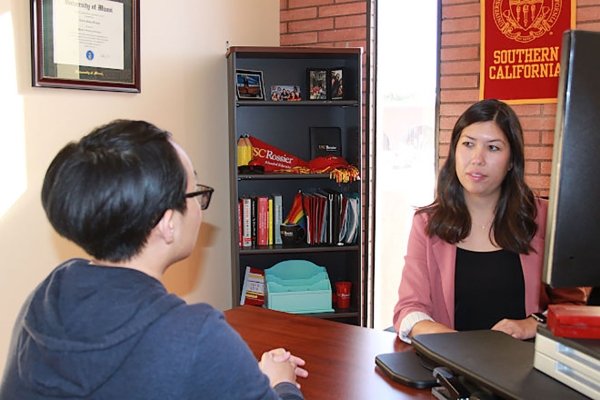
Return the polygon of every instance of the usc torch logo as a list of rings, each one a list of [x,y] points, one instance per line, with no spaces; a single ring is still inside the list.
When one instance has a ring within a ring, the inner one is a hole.
[[[561,13],[562,0],[493,0],[493,14],[496,25],[502,34],[509,39],[522,43],[527,43],[545,35],[553,27]]]

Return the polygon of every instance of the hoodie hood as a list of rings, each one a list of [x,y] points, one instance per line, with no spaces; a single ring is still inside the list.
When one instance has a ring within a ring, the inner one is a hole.
[[[88,260],[74,259],[63,264],[53,271],[38,287],[25,305],[22,313],[24,332],[17,343],[18,372],[22,380],[30,383],[40,393],[50,396],[87,396],[109,379],[133,350],[148,326],[175,307],[185,303],[175,295],[169,295],[159,281],[141,272],[131,269],[90,265]]]

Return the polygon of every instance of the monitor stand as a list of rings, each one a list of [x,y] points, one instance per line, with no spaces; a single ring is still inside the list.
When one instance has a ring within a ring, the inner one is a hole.
[[[417,351],[434,362],[449,368],[457,375],[461,375],[474,384],[481,386],[495,395],[508,399],[588,399],[585,396],[534,368],[533,364],[534,356],[534,342],[521,341],[501,332],[488,330],[449,333],[420,335],[413,338],[413,345]]]

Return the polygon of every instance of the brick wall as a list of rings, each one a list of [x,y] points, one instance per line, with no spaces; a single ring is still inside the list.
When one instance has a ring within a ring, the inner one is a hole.
[[[367,40],[367,0],[280,0],[281,18],[281,46],[323,46],[346,47],[361,47],[366,50]]]
[[[442,0],[442,24],[440,82],[439,149],[440,165],[447,153],[451,129],[457,117],[472,103],[478,100],[479,90],[480,0]],[[367,48],[367,1],[339,0],[281,0],[281,44],[285,46],[355,46]],[[527,182],[537,194],[548,196],[556,104],[513,105],[524,126]],[[600,0],[577,0],[576,27],[580,29],[600,31]],[[363,61],[363,78],[366,76]]]
[[[480,0],[442,0],[442,26],[440,82],[439,151],[441,162],[447,153],[447,151],[452,127],[457,117],[471,103],[478,100],[479,81],[480,21]],[[548,195],[550,178],[556,104],[529,104],[512,106],[520,118],[524,129],[526,165],[526,180],[538,195]],[[577,29],[600,30],[600,0],[578,0],[576,16]]]
[[[366,67],[367,60],[368,0],[280,0],[280,45],[285,46],[350,47],[359,47],[363,49],[362,67],[363,109],[363,127],[366,127],[366,112],[365,107],[367,74]],[[363,129],[363,147],[366,143],[366,136]]]

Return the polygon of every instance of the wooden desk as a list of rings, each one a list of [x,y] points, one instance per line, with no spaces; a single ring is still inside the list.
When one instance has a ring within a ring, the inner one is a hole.
[[[408,350],[409,346],[400,341],[394,333],[364,328],[321,319],[273,311],[251,306],[242,306],[224,312],[227,321],[241,334],[258,359],[264,352],[274,348],[283,347],[306,360],[309,377],[305,379],[299,378],[306,400],[329,399],[335,400],[344,399],[370,400],[401,399],[433,399],[430,390],[417,390],[392,381],[384,375],[375,364],[374,358],[377,354]]]

